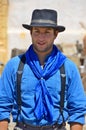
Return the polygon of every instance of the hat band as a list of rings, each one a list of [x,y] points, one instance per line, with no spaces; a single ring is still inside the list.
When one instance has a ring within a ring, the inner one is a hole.
[[[31,24],[32,23],[45,23],[56,24],[55,22],[50,20],[45,20],[41,19],[39,20],[32,20]]]

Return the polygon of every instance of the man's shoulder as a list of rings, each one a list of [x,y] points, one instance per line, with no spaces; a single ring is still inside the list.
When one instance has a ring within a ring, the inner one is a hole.
[[[13,57],[10,59],[9,60],[7,63],[8,64],[19,64],[20,60],[21,60],[21,56],[19,55],[14,57]]]
[[[75,73],[79,71],[78,67],[75,63],[75,62],[68,58],[67,57],[64,63],[65,69],[65,71],[68,73],[76,72]]]
[[[65,61],[65,65],[71,67],[75,67],[76,65],[74,61],[67,57]]]
[[[19,64],[21,60],[21,56],[23,55],[20,55],[13,57],[10,59],[8,61],[5,66],[5,69],[10,69],[10,72],[12,70],[13,71],[15,69],[17,71]]]

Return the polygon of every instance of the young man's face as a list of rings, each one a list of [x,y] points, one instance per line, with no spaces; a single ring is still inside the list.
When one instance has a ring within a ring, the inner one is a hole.
[[[31,31],[32,40],[33,46],[34,49],[36,53],[46,53],[51,52],[53,45],[55,39],[58,33],[58,31],[56,31],[52,28],[42,27],[33,27]]]

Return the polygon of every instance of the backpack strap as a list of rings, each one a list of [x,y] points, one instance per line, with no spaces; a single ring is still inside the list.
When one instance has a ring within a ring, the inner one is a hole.
[[[20,60],[20,61],[17,72],[17,98],[18,108],[18,112],[16,121],[18,121],[18,117],[20,113],[21,109],[21,80],[24,66],[26,59],[25,54],[23,54]]]
[[[60,112],[62,116],[63,120],[63,124],[65,122],[63,114],[64,104],[65,91],[66,81],[65,69],[64,64],[63,64],[60,69],[61,83],[61,88],[60,101]]]

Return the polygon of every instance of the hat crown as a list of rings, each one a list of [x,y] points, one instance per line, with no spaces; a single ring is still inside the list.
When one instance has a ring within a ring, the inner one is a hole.
[[[32,14],[31,22],[30,25],[26,24],[22,24],[24,28],[29,29],[27,30],[31,30],[32,27],[51,27],[57,30],[59,31],[57,32],[61,32],[65,30],[65,27],[57,24],[57,15],[58,17],[57,12],[56,10],[48,9],[35,9]]]
[[[55,10],[47,9],[37,9],[35,10],[34,10],[32,15],[31,24],[34,23],[38,22],[41,23],[39,22],[45,23],[49,24],[47,23],[54,24],[57,26],[57,12]]]

